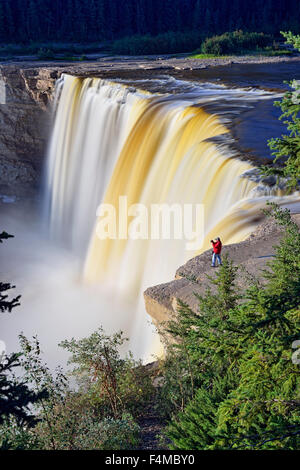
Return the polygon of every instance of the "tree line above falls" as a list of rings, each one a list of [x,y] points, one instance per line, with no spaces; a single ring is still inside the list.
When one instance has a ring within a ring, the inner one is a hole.
[[[291,30],[295,32],[299,30],[300,22],[299,0],[253,0],[249,2],[242,0],[177,0],[128,0],[124,1],[116,0],[0,0],[0,43],[24,43],[32,41],[69,41],[84,42],[110,40],[138,34],[142,35],[147,34],[155,35],[170,31],[176,32],[185,31],[198,31],[205,36],[240,29],[247,31],[263,31],[267,33],[278,34],[280,30]]]

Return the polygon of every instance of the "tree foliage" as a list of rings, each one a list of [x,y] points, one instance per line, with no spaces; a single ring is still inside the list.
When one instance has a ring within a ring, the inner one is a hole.
[[[292,344],[300,339],[300,253],[295,247],[299,246],[300,238],[299,229],[287,210],[273,206],[269,212],[283,228],[285,234],[276,249],[276,256],[264,273],[265,283],[253,283],[240,299],[235,281],[236,269],[229,260],[225,260],[210,288],[204,296],[199,296],[199,312],[195,313],[186,305],[181,303],[177,320],[169,325],[169,332],[176,340],[176,349],[181,355],[181,366],[191,378],[191,370],[194,376],[189,388],[190,398],[183,410],[178,413],[174,407],[173,418],[166,433],[173,449],[298,449],[300,442],[300,398],[299,394],[300,376],[299,364],[292,360]]]
[[[34,416],[30,410],[29,405],[44,397],[44,392],[36,393],[30,390],[25,380],[19,381],[12,374],[14,369],[20,366],[20,354],[12,354],[12,355],[4,357],[0,363],[0,424],[2,424],[7,417],[14,416],[17,422],[22,425],[26,423],[30,425],[34,424],[36,421]]]
[[[239,31],[229,32],[224,33],[224,34],[208,38],[204,41],[201,47],[202,52],[206,54],[222,55],[234,53],[240,53],[258,48],[262,48],[267,46],[272,43],[272,36],[263,33],[249,32],[244,32],[240,30]]]
[[[84,42],[110,40],[133,35],[143,35],[147,34],[156,35],[170,31],[177,32],[199,31],[206,36],[241,29],[248,31],[263,31],[267,33],[278,34],[280,29],[291,30],[299,30],[300,18],[298,0],[267,0],[262,7],[261,0],[253,0],[250,5],[243,0],[234,0],[229,4],[227,0],[127,0],[123,2],[116,0],[1,0],[0,5],[0,42],[7,43],[38,41],[67,41]]]
[[[15,286],[13,286],[9,283],[3,282],[0,281],[0,311],[3,312],[10,312],[16,307],[20,305],[19,301],[21,297],[22,296],[18,296],[10,300],[9,299],[7,293],[10,290],[15,288]],[[0,245],[5,240],[7,240],[14,237],[6,232],[2,232],[0,235]]]
[[[81,340],[66,341],[61,344],[72,354],[71,363],[76,364],[73,374],[78,380],[78,388],[71,387],[68,379],[60,367],[53,374],[43,360],[40,342],[36,336],[30,341],[23,334],[19,335],[21,353],[0,356],[0,450],[88,450],[131,449],[137,446],[139,441],[139,428],[132,415],[139,416],[144,403],[153,396],[153,388],[150,376],[146,374],[140,362],[134,361],[132,357],[121,358],[119,350],[125,340],[121,332],[109,337],[100,329],[89,337]],[[8,283],[0,283],[0,312],[11,312],[19,303],[20,295],[10,301],[6,292],[13,287]],[[12,237],[4,231],[0,236],[0,243]],[[15,375],[16,369],[20,376]]]
[[[150,34],[144,35],[135,35],[116,40],[112,43],[112,52],[116,54],[129,55],[160,54],[178,53],[183,52],[188,52],[197,48],[204,38],[202,31],[188,31],[186,32],[168,32],[159,34],[155,36],[151,36]]]
[[[300,80],[294,80],[289,83],[290,89],[284,96],[282,100],[275,102],[275,106],[280,107],[282,112],[280,118],[286,126],[288,133],[280,137],[269,140],[269,146],[272,151],[272,155],[275,157],[271,166],[266,166],[262,167],[262,173],[269,175],[276,175],[287,178],[287,188],[291,190],[295,189],[300,184]],[[292,44],[300,50],[300,36],[295,36],[290,33],[282,33],[287,40],[287,43]]]
[[[19,380],[14,374],[14,370],[21,365],[21,358],[22,354],[14,354],[8,356],[4,354],[0,354],[0,425],[14,420],[16,427],[26,426],[31,427],[36,423],[36,419],[30,408],[31,405],[41,400],[45,395],[45,390],[34,391],[29,388],[25,380]],[[21,296],[18,296],[10,301],[6,292],[15,287],[7,283],[0,282],[0,312],[10,312],[16,307],[20,305],[19,301]],[[9,448],[10,444],[6,434],[2,440],[0,434],[0,448]],[[14,237],[3,231],[0,235],[0,243]]]
[[[286,43],[291,45],[296,49],[300,50],[300,35],[295,35],[290,31],[288,32],[281,32],[281,33],[285,38],[286,39]]]
[[[116,415],[113,398],[116,392],[113,370],[123,365],[122,371],[126,373],[126,368],[119,358],[115,349],[111,348],[115,343],[105,335],[101,336],[99,332],[90,338],[85,338],[80,344],[89,346],[76,349],[76,344],[72,341],[65,344],[74,349],[73,359],[80,365],[75,374],[79,373],[84,375],[78,387],[71,386],[70,381],[60,368],[52,373],[42,358],[42,353],[38,339],[35,337],[30,341],[21,333],[20,338],[21,353],[18,365],[22,372],[21,379],[22,383],[26,383],[26,389],[20,389],[21,401],[23,407],[26,390],[31,390],[32,396],[28,397],[33,414],[31,423],[28,419],[20,421],[15,410],[6,413],[5,419],[0,423],[0,448],[5,450],[12,449],[34,450],[38,449],[49,450],[108,450],[131,449],[137,446],[139,439],[139,427],[130,413],[124,409],[127,404],[123,395],[124,405]],[[98,338],[104,350],[92,340]],[[140,386],[145,394],[146,388],[142,382]],[[115,335],[113,340],[121,339],[121,335]],[[32,397],[38,396],[39,400],[32,401]],[[131,382],[126,384],[129,390],[132,386]],[[99,355],[100,348],[104,356]],[[135,376],[132,370],[131,379]],[[14,403],[11,399],[10,406]],[[99,380],[100,375],[103,383]]]
[[[60,345],[71,354],[69,363],[73,364],[72,375],[76,378],[83,400],[91,406],[96,414],[108,416],[119,420],[126,412],[138,417],[142,411],[145,403],[150,399],[154,392],[150,377],[145,371],[140,361],[135,361],[130,354],[124,357],[120,356],[120,351],[126,340],[121,332],[107,337],[101,328],[87,338],[79,340],[63,341]]]

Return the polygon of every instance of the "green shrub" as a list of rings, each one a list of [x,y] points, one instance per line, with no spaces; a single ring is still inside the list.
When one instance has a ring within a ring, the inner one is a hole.
[[[130,354],[126,357],[122,358],[119,351],[126,340],[121,332],[107,337],[101,328],[87,338],[79,340],[63,341],[60,345],[71,354],[69,363],[75,365],[72,374],[77,380],[82,401],[102,415],[119,419],[124,413],[128,412],[137,418],[143,410],[144,404],[153,396],[154,388],[149,375],[142,366],[141,361],[135,361]]]
[[[112,450],[132,449],[138,445],[140,430],[134,419],[133,415],[139,416],[153,393],[153,388],[150,377],[141,365],[130,358],[122,359],[119,355],[118,346],[123,344],[124,340],[121,333],[108,337],[100,330],[89,337],[78,341],[73,340],[64,342],[64,346],[72,353],[72,362],[78,366],[74,372],[78,380],[78,386],[75,391],[59,367],[54,375],[43,361],[39,340],[35,337],[30,342],[23,334],[19,335],[21,350],[19,365],[22,372],[22,383],[26,383],[31,393],[29,400],[33,402],[31,395],[39,399],[32,404],[33,420],[21,419],[12,406],[5,414],[0,422],[0,450],[26,450],[30,449],[59,450],[83,450],[87,449]],[[24,394],[23,386],[18,392]],[[24,395],[22,405],[26,397]]]
[[[202,37],[199,32],[191,32],[179,33],[170,32],[154,36],[149,35],[139,36],[137,35],[114,41],[112,45],[112,50],[113,54],[128,55],[163,54],[168,54],[192,51],[201,44]]]
[[[55,56],[54,52],[50,49],[40,48],[37,53],[38,58],[41,60],[51,60],[55,58]]]
[[[284,37],[286,40],[286,44],[292,45],[296,50],[300,51],[300,34],[296,35],[292,34],[289,30],[289,32],[281,32],[281,33]]]
[[[91,407],[83,406],[80,403],[80,399],[75,394],[69,396],[64,402],[60,403],[53,409],[50,418],[55,425],[54,432],[49,432],[49,427],[44,416],[34,429],[31,432],[31,439],[39,449],[48,450],[83,450],[128,450],[133,449],[139,444],[139,439],[140,429],[130,414],[125,414],[117,419],[109,417],[101,417],[96,414]],[[35,441],[33,441],[32,433],[34,435]],[[30,443],[30,437],[26,438]]]
[[[234,32],[227,32],[219,36],[210,37],[205,40],[201,47],[201,51],[206,54],[222,55],[235,53],[239,53],[265,47],[272,44],[272,36],[262,33],[250,32],[236,31]]]
[[[102,421],[97,421],[90,415],[83,416],[79,422],[77,433],[75,440],[75,445],[78,450],[89,450],[93,449],[98,450],[128,450],[133,449],[139,444],[139,436],[140,430],[138,426],[130,415],[124,414],[121,419],[115,420],[111,418],[106,418]]]
[[[46,414],[43,410],[39,416],[39,421],[34,427],[30,427],[26,424],[21,424],[12,416],[4,421],[0,428],[0,450],[128,450],[136,448],[139,442],[140,429],[130,414],[125,414],[118,419],[97,416],[92,409],[81,406],[76,394],[72,394],[61,402],[57,401],[56,405]],[[53,426],[49,427],[49,422],[53,423]]]

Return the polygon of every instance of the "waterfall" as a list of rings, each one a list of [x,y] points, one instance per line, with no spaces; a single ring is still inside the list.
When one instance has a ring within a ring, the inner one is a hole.
[[[56,96],[61,95],[55,107],[56,116],[51,140],[47,165],[47,184],[46,198],[47,212],[49,216],[50,228],[54,236],[65,239],[75,250],[83,252],[89,239],[95,216],[97,207],[108,183],[114,166],[127,135],[138,118],[144,106],[143,100],[138,98],[125,87],[116,85],[112,85],[99,79],[82,79],[64,75],[57,85]]]
[[[120,295],[132,302],[132,318],[123,319],[120,311],[120,325],[126,324],[126,331],[132,342],[138,345],[139,354],[145,358],[158,349],[158,341],[144,309],[142,292],[149,286],[169,281],[173,278],[177,268],[196,254],[209,248],[209,240],[220,235],[225,244],[244,240],[253,230],[259,222],[261,209],[268,197],[257,197],[255,191],[258,184],[240,176],[253,168],[250,163],[233,157],[224,144],[229,132],[225,119],[220,119],[218,115],[207,111],[203,105],[203,96],[198,101],[195,94],[154,95],[136,90],[131,87],[98,79],[89,78],[83,79],[65,75],[57,85],[55,118],[48,159],[46,199],[48,218],[52,235],[67,242],[82,258],[84,282],[112,284],[116,296]],[[151,240],[114,239],[100,240],[96,232],[96,211],[100,203],[109,204],[118,210],[119,196],[126,196],[128,205],[140,204],[149,209],[152,204],[204,204],[204,236],[202,245],[194,252],[186,251],[186,240]],[[275,192],[276,201],[285,202],[294,201],[299,195],[279,199]]]

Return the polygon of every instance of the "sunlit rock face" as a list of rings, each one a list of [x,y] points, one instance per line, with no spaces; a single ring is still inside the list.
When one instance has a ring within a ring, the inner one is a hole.
[[[53,91],[57,75],[56,71],[44,69],[23,69],[13,66],[3,66],[0,70],[0,188],[0,194],[23,196],[35,196],[41,183],[41,174],[45,158],[47,141],[50,130],[51,119],[48,104],[53,96]]]

